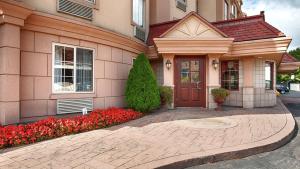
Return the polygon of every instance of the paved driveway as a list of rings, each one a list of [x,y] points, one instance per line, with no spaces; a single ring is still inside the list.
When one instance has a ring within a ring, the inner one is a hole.
[[[294,139],[289,143],[287,145],[272,152],[266,153],[261,154],[242,159],[237,160],[233,160],[222,162],[211,164],[202,165],[189,168],[190,169],[300,169],[300,133],[298,129],[298,132]],[[293,114],[299,126],[300,123],[300,92],[292,92],[281,97],[283,102],[287,107]]]
[[[250,110],[242,109],[232,109],[220,112],[197,109],[178,109],[171,111],[159,112],[122,125],[104,130],[99,130],[65,137],[39,143],[7,152],[3,152],[0,156],[0,168],[39,168],[43,169],[48,168],[98,168],[103,169],[126,168],[139,168],[144,169],[158,167],[180,161],[194,159],[198,159],[191,162],[200,163],[202,158],[209,161],[211,160],[236,157],[240,151],[245,150],[242,154],[246,155],[260,151],[264,151],[264,148],[255,149],[260,146],[264,147],[269,144],[276,143],[287,136],[294,128],[294,122],[292,117],[280,103],[276,107],[272,108],[254,109]],[[219,156],[213,156],[216,154],[222,154]]]

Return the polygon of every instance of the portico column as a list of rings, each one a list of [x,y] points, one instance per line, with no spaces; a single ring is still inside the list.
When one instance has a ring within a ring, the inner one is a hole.
[[[3,125],[15,123],[18,123],[20,118],[19,114],[20,96],[19,98],[20,92],[19,88],[20,74],[20,27],[18,26],[7,23],[0,25],[0,123]]]
[[[173,97],[174,95],[174,70],[175,66],[174,63],[175,65],[174,58],[174,54],[164,54],[162,55],[163,57],[163,76],[164,74],[163,79],[164,79],[163,81],[163,85],[166,86],[171,87],[173,90]],[[171,66],[169,70],[166,65],[167,61],[170,61],[171,62]],[[173,104],[174,102],[174,96],[173,98]],[[172,106],[173,107],[174,103]]]
[[[220,64],[215,68],[212,63],[213,63],[214,59],[217,63],[220,63],[219,59],[220,57],[220,55],[215,55],[209,54],[211,55],[208,55],[207,63],[206,68],[207,66],[207,100],[207,106],[209,109],[213,109],[217,107],[217,105],[214,100],[213,96],[211,94],[211,90],[215,88],[219,88],[221,86],[220,83]]]
[[[245,57],[243,60],[244,74],[244,78],[243,95],[243,108],[254,108],[254,80],[255,62],[255,58],[253,57]]]
[[[32,9],[21,2],[6,0],[4,1],[0,1],[0,121],[1,125],[5,125],[9,124],[18,123],[20,118],[20,31],[22,26],[24,26],[24,20],[32,13]]]

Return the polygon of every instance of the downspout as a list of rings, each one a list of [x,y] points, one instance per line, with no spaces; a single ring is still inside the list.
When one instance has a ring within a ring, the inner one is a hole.
[[[199,4],[199,0],[196,0],[196,13],[199,14],[199,10],[198,12],[199,9],[198,4]]]

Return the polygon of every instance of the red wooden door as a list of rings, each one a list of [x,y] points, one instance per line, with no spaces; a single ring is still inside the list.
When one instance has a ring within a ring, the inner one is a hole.
[[[205,107],[205,103],[206,99],[205,92],[205,57],[198,57],[188,56],[186,57],[176,57],[175,62],[176,66],[175,73],[175,106],[180,107]]]

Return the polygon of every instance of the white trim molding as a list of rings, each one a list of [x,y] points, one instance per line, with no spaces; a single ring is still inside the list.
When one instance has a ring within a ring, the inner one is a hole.
[[[288,48],[290,43],[291,43],[292,39],[291,37],[279,37],[281,38],[276,38],[257,40],[247,41],[241,42],[237,42],[233,43],[232,50],[225,56],[249,56],[267,54],[285,53],[286,52]]]
[[[225,54],[229,52],[232,45],[234,39],[232,38],[199,38],[195,39],[191,38],[187,39],[177,38],[155,38],[154,41],[156,45],[158,53],[162,54],[163,53],[187,54],[207,54],[211,53],[218,54]]]

